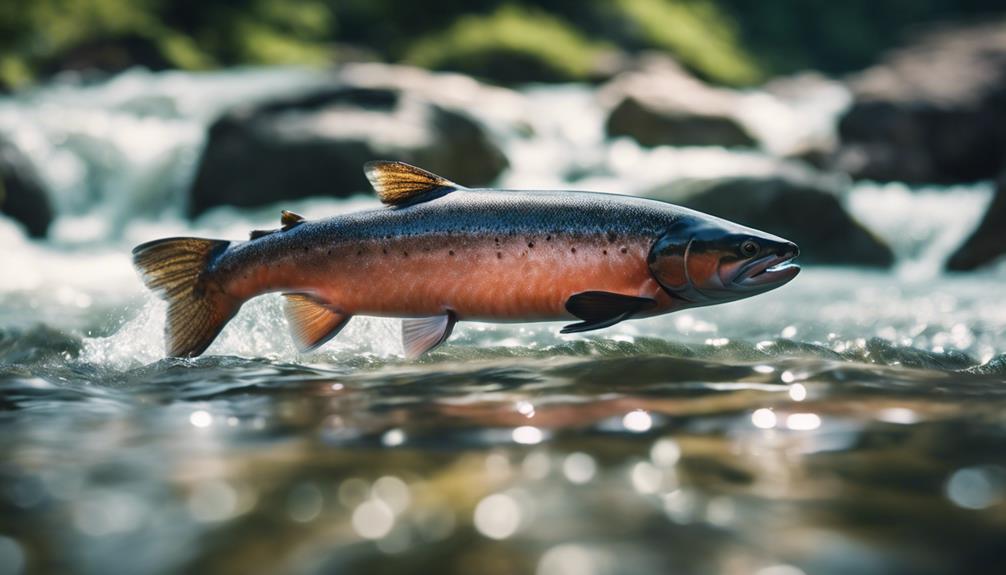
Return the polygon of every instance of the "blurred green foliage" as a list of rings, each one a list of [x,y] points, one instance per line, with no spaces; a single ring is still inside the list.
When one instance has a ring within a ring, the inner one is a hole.
[[[903,43],[915,27],[944,21],[970,21],[1006,14],[1006,2],[1000,0],[737,0],[716,0],[717,4],[741,24],[742,41],[757,61],[775,74],[810,68],[830,73],[844,73],[872,65],[880,52]]]
[[[192,69],[244,64],[323,63],[328,59],[327,43],[331,30],[332,11],[323,0],[17,0],[13,2],[0,2],[0,85],[16,86],[32,80],[36,75],[80,63],[112,68],[134,64]]]
[[[406,51],[404,60],[408,63],[435,69],[453,69],[506,82],[555,81],[587,78],[591,73],[596,59],[605,47],[589,40],[574,27],[556,17],[536,9],[507,5],[488,15],[464,15],[442,32],[432,33],[421,38]]]
[[[810,67],[837,74],[868,65],[883,50],[902,41],[904,32],[915,24],[1006,11],[1001,0],[732,0],[430,0],[421,3],[393,0],[0,0],[0,86],[19,86],[61,69],[91,66],[113,70],[134,65],[196,69],[245,64],[325,64],[335,55],[335,46],[348,44],[363,47],[382,59],[462,71],[503,82],[584,80],[592,78],[600,60],[617,49],[627,53],[650,49],[667,50],[698,75],[718,83],[737,85],[753,84],[771,75]]]
[[[741,85],[754,83],[762,78],[763,72],[759,67],[745,52],[739,42],[735,22],[711,0],[699,0],[670,2],[663,0],[615,0],[623,12],[640,31],[643,37],[655,47],[670,51],[685,65],[714,81],[730,84]]]

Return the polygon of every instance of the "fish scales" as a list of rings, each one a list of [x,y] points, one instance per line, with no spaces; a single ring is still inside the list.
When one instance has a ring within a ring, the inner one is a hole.
[[[587,192],[468,189],[434,174],[400,162],[370,162],[364,170],[386,207],[311,221],[284,210],[279,230],[254,230],[244,242],[195,238],[167,238],[136,246],[133,260],[147,286],[169,303],[165,330],[167,355],[190,356],[201,355],[245,301],[268,292],[284,292],[292,337],[303,351],[313,350],[335,336],[354,315],[402,317],[405,354],[416,357],[448,340],[457,321],[474,320],[501,322],[579,319],[561,331],[571,333],[603,329],[625,320],[744,298],[779,287],[795,277],[800,268],[790,263],[799,249],[787,240],[685,208],[631,196]]]
[[[408,207],[367,211],[304,224],[290,230],[236,245],[221,256],[215,267],[227,289],[245,299],[266,291],[309,290],[346,313],[405,317],[435,315],[451,308],[461,319],[519,321],[569,318],[564,306],[570,294],[593,289],[636,295],[659,296],[659,289],[646,267],[647,252],[662,230],[681,214],[660,204],[616,195],[487,190],[464,190]],[[262,270],[248,277],[247,269]]]

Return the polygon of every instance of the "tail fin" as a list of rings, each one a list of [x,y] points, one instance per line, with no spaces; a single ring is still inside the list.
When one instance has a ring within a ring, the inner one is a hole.
[[[242,304],[223,292],[216,283],[206,281],[205,271],[214,258],[225,250],[230,242],[195,238],[167,238],[138,245],[133,251],[133,261],[147,287],[168,302],[165,336],[166,354],[171,357],[194,357],[203,353]]]

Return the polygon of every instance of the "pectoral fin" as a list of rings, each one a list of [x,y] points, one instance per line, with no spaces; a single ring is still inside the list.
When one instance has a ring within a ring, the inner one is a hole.
[[[452,311],[445,314],[433,317],[410,319],[404,319],[402,329],[404,350],[407,357],[415,359],[443,343],[450,335],[456,322],[456,318]]]
[[[600,329],[614,325],[656,305],[656,301],[650,298],[646,298],[601,291],[590,291],[576,294],[570,297],[565,306],[567,311],[583,321],[565,326],[560,333],[574,333]]]
[[[352,316],[339,313],[328,304],[316,299],[309,295],[297,293],[286,293],[284,310],[290,325],[291,334],[295,344],[301,352],[311,351],[321,346],[339,333]]]

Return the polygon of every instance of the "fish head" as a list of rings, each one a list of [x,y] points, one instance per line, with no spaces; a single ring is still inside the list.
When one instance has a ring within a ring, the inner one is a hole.
[[[791,261],[800,253],[797,245],[785,239],[721,219],[697,213],[679,217],[651,248],[648,260],[650,271],[663,288],[673,297],[684,302],[690,307],[716,304],[746,298],[780,287],[794,278],[801,269]]]

